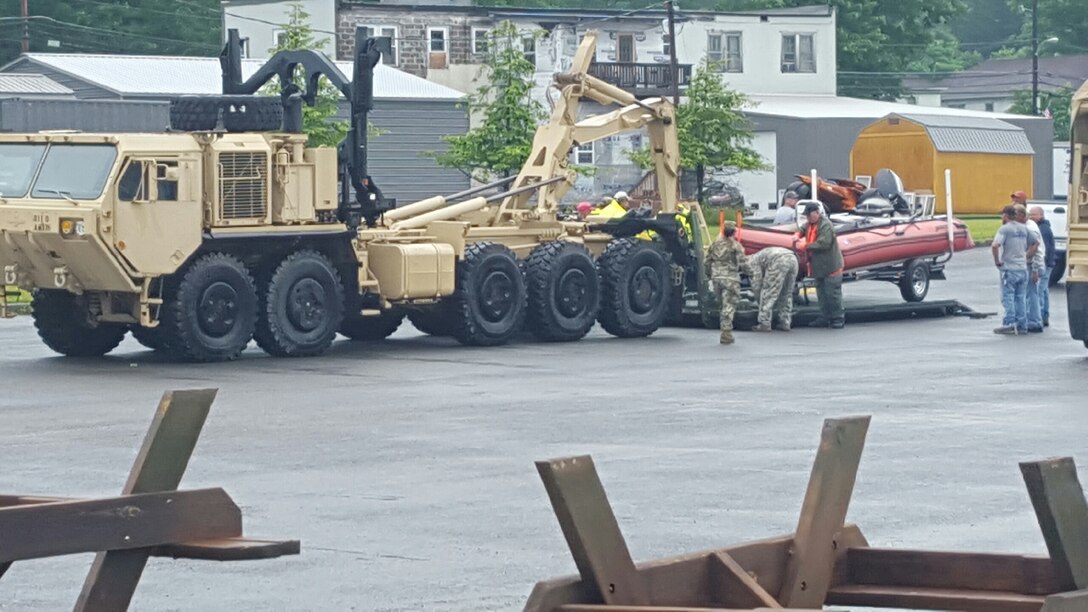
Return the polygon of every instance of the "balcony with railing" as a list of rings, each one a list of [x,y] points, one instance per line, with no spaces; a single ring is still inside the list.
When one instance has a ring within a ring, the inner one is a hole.
[[[672,94],[672,72],[670,64],[654,63],[594,63],[590,65],[589,74],[633,93],[639,97],[668,96]],[[679,64],[677,68],[679,88],[682,92],[690,82],[692,71],[692,64]]]

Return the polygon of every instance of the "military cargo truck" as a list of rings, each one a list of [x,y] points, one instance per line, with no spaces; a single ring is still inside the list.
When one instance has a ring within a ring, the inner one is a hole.
[[[590,31],[579,48],[569,73],[556,75],[557,97],[550,120],[535,133],[533,152],[518,177],[389,210],[375,181],[367,173],[367,124],[374,68],[390,40],[368,37],[361,28],[356,34],[356,59],[351,82],[326,57],[310,51],[280,52],[243,82],[238,32],[230,32],[222,56],[223,96],[180,97],[171,107],[172,131],[156,134],[91,134],[62,132],[0,135],[0,262],[4,283],[33,291],[33,320],[43,341],[56,352],[72,356],[97,356],[113,350],[130,331],[141,344],[186,360],[209,362],[235,359],[251,340],[275,356],[313,356],[326,350],[339,332],[355,340],[381,339],[392,333],[406,317],[425,333],[451,336],[467,346],[506,343],[524,327],[546,342],[581,339],[597,321],[613,336],[634,337],[651,335],[683,298],[685,269],[691,272],[691,240],[675,221],[678,154],[673,105],[661,97],[643,100],[587,74],[597,37]],[[573,146],[641,127],[648,130],[661,198],[660,211],[603,226],[560,220],[558,203],[576,178],[567,161]],[[302,104],[312,104],[321,76],[333,83],[351,103],[351,131],[338,149],[309,147],[301,129]],[[578,121],[578,106],[584,97],[617,109]],[[253,95],[277,76],[283,87],[279,97]],[[656,241],[632,238],[649,229],[658,234]],[[292,76],[305,72],[305,87],[295,86]]]

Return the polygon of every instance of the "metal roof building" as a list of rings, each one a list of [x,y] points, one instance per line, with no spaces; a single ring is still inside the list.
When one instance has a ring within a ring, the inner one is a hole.
[[[70,89],[41,74],[0,74],[0,97],[19,96],[25,96],[74,97],[74,92]]]
[[[769,172],[740,174],[738,178],[749,204],[756,204],[763,212],[781,202],[779,193],[799,175],[816,169],[821,176],[851,178],[851,153],[862,130],[889,115],[908,117],[926,125],[925,129],[936,134],[941,147],[967,147],[974,138],[976,148],[1005,149],[1014,154],[1024,154],[1029,147],[1033,159],[1031,173],[1019,189],[1034,193],[1035,197],[1050,198],[1053,190],[1052,120],[1040,117],[940,107],[926,107],[908,104],[828,95],[780,95],[749,95],[752,105],[743,111],[752,123],[755,136],[753,145],[775,169]],[[1013,136],[1010,130],[1019,130],[1019,136]]]
[[[218,58],[163,56],[127,56],[117,55],[28,53],[0,68],[0,79],[34,79],[42,83],[48,81],[68,92],[70,101],[5,101],[0,106],[0,131],[31,131],[68,128],[89,131],[160,131],[168,125],[169,100],[179,95],[221,94],[221,70]],[[432,159],[422,156],[423,152],[445,150],[444,135],[465,133],[470,125],[466,112],[458,105],[465,94],[380,63],[375,68],[374,88],[375,108],[369,119],[382,133],[371,140],[369,170],[386,195],[402,203],[441,193],[459,191],[468,187],[469,178],[457,170],[438,167]],[[263,60],[243,60],[243,78],[251,75],[263,64]],[[348,80],[352,74],[351,62],[335,62],[339,69]]]

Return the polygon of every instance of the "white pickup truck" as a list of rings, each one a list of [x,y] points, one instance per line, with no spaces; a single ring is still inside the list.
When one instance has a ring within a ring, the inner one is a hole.
[[[1045,218],[1049,221],[1054,235],[1056,249],[1058,257],[1049,282],[1051,286],[1058,284],[1066,270],[1066,256],[1068,237],[1068,202],[1055,200],[1030,200],[1027,204],[1028,208],[1039,206],[1044,210]]]

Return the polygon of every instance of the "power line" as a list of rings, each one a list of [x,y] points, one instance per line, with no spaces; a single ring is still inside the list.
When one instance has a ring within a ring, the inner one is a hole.
[[[192,41],[140,34],[72,23],[45,16],[32,15],[25,19],[32,23],[46,23],[89,32],[110,34],[148,41],[153,43],[162,42],[172,42],[200,48],[219,48],[218,44],[213,45],[196,41]],[[0,17],[0,22],[23,22],[23,17]]]

